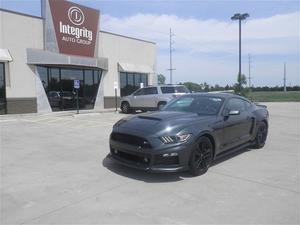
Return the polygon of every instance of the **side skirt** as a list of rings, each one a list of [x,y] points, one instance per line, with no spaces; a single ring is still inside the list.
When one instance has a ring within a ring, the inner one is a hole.
[[[216,155],[215,159],[221,158],[227,155],[229,155],[235,152],[246,148],[252,145],[254,143],[250,141],[246,143],[233,148],[227,150]]]

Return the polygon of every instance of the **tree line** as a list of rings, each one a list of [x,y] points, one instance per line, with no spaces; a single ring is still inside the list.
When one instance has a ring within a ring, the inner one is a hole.
[[[238,88],[238,83],[233,84],[231,85],[227,84],[226,86],[221,86],[217,84],[215,85],[209,85],[209,84],[205,82],[201,83],[189,82],[180,82],[179,84],[183,85],[191,91],[194,92],[200,92],[219,91],[233,90],[233,91],[237,92]],[[266,86],[252,86],[251,88],[247,87],[246,88],[247,81],[245,75],[242,75],[241,77],[242,91],[241,89],[242,92],[255,91],[259,92],[260,91],[283,91],[285,87],[281,86],[276,86],[272,87]],[[298,85],[294,85],[296,86],[288,86],[286,87],[287,91],[300,91],[300,86]],[[159,73],[158,78],[158,84],[165,84],[165,76]]]

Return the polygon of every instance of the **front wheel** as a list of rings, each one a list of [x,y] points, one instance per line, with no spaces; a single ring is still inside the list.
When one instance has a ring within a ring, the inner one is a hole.
[[[130,106],[128,102],[123,102],[121,105],[121,109],[123,113],[127,114],[131,112],[131,110]]]
[[[254,142],[253,146],[252,147],[257,149],[262,148],[265,144],[267,138],[268,130],[267,124],[265,122],[261,122],[258,127],[258,128]]]
[[[194,148],[191,154],[190,159],[189,166],[189,170],[192,175],[197,176],[204,174],[208,169],[213,159],[213,145],[208,137],[202,136],[199,140],[197,144]]]

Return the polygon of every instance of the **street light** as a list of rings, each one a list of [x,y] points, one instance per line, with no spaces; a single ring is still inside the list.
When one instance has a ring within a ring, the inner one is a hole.
[[[231,20],[239,20],[239,71],[238,78],[239,92],[241,92],[241,21],[247,19],[245,18],[249,17],[249,14],[248,13],[240,14],[241,13],[238,13],[234,14],[231,18]]]

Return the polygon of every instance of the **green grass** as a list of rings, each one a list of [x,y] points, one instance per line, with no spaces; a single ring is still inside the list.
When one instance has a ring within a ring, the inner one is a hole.
[[[264,91],[260,92],[249,92],[246,96],[254,101],[261,102],[300,102],[300,91],[289,91],[285,92],[275,91]]]

